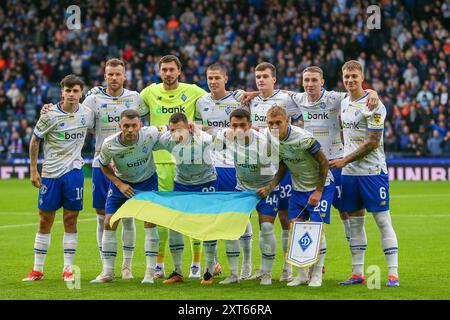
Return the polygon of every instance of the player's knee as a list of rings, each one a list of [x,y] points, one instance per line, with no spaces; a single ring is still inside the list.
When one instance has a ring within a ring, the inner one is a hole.
[[[341,220],[345,220],[349,219],[349,216],[347,212],[339,211],[339,213]]]
[[[386,229],[391,227],[391,221],[389,211],[383,211],[385,212],[380,212],[374,213],[374,218],[380,230]]]
[[[105,230],[116,230],[118,225],[118,221],[116,221],[111,227],[110,220],[111,222],[112,215],[105,215],[105,219],[104,226]]]
[[[122,218],[123,228],[124,230],[129,231],[135,231],[135,222],[133,218]]]
[[[283,230],[287,230],[289,229],[290,221],[288,218],[287,214],[286,216],[280,216],[280,222]]]
[[[105,209],[100,209],[96,208],[95,211],[96,209],[96,214],[99,215],[105,216]]]
[[[264,236],[273,234],[274,230],[274,226],[273,223],[268,222],[264,222],[262,223],[261,224],[261,234]]]
[[[147,222],[144,222],[144,228],[155,228],[156,226],[155,224]]]
[[[77,221],[77,216],[79,215],[71,214],[66,214],[63,219],[65,228],[72,228],[76,227]]]
[[[52,227],[53,221],[54,220],[47,217],[43,217],[41,214],[39,229],[39,232],[42,233],[50,233]]]

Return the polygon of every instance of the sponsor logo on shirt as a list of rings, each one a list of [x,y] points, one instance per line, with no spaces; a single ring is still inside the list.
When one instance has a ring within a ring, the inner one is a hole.
[[[224,128],[227,127],[227,129],[230,125],[230,122],[225,120],[226,121],[216,121],[204,120],[204,125],[211,127],[220,127]]]
[[[182,113],[186,113],[185,108],[184,106],[172,107],[159,106],[158,108],[157,106],[156,113],[159,114],[167,114]]]
[[[266,122],[266,118],[267,120],[266,116],[259,116],[255,114],[252,115],[253,119],[253,122]]]
[[[103,123],[109,123],[114,122],[118,123],[120,120],[120,116],[115,116],[105,115],[101,117],[100,121]]]
[[[140,159],[139,159],[133,162],[129,162],[127,163],[127,167],[135,167],[140,166],[145,164],[148,160],[147,158],[142,158]]]
[[[306,112],[304,117],[306,121],[307,120],[329,120],[329,114],[328,112],[316,113],[312,113]]]
[[[72,132],[74,133],[66,132],[59,132],[57,138],[60,140],[66,140],[68,141],[73,140],[84,139],[85,137],[85,131],[81,131],[83,132]]]
[[[347,122],[343,121],[343,128],[346,129],[357,130],[361,129],[359,127],[359,122]]]

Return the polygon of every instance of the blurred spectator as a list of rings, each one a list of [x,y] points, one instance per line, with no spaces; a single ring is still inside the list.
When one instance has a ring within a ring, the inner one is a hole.
[[[427,142],[428,149],[429,153],[433,156],[441,156],[443,152],[441,145],[444,139],[440,137],[440,135],[438,131],[434,129],[432,138],[430,138]]]
[[[427,152],[427,146],[424,139],[420,136],[419,135],[417,139],[416,152],[416,156],[418,157],[422,157],[426,156]]]
[[[0,158],[1,160],[5,160],[7,158],[7,154],[8,150],[7,146],[2,136],[0,136]]]
[[[444,153],[449,154],[450,154],[450,131],[448,131],[444,139],[443,144],[443,148],[442,148]]]
[[[7,92],[6,95],[9,100],[12,107],[15,108],[16,108],[20,98],[21,94],[15,83],[13,83],[10,88]]]

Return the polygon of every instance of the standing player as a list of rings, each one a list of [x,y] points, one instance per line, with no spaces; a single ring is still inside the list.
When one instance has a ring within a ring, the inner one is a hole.
[[[129,109],[136,109],[141,115],[146,113],[146,108],[138,92],[124,89],[123,85],[126,80],[125,73],[125,65],[123,61],[114,58],[107,61],[105,65],[105,71],[104,78],[106,82],[106,89],[100,89],[98,93],[89,95],[82,103],[94,111],[96,119],[95,134],[95,152],[92,173],[93,208],[95,208],[97,215],[97,239],[100,252],[103,250],[101,245],[103,236],[105,213],[105,207],[109,182],[108,178],[103,173],[99,161],[100,151],[105,138],[120,131],[119,126],[120,116],[123,111]],[[122,275],[122,279],[132,279],[131,265],[135,244],[135,224],[133,218],[125,218],[121,220],[123,224],[122,235],[123,254]]]
[[[30,281],[39,280],[44,277],[43,268],[51,237],[50,233],[55,217],[56,210],[63,206],[63,218],[65,232],[63,238],[64,258],[63,281],[74,281],[72,267],[78,242],[77,233],[77,217],[83,205],[83,197],[84,177],[82,169],[84,162],[81,153],[88,128],[94,128],[94,115],[92,111],[79,103],[82,96],[83,80],[73,75],[68,75],[60,83],[63,102],[59,103],[51,108],[48,113],[41,115],[36,125],[30,144],[30,162],[31,184],[40,189],[38,204],[40,219],[39,231],[36,235],[34,247],[35,259],[33,269],[23,281]],[[44,159],[42,171],[42,181],[38,172],[37,163],[40,139],[44,139]]]
[[[267,120],[271,139],[279,143],[280,168],[274,180],[267,186],[257,191],[260,196],[264,196],[276,187],[288,168],[291,173],[293,188],[292,196],[289,202],[289,221],[298,219],[302,221],[310,220],[316,222],[330,223],[330,207],[333,199],[335,188],[332,175],[328,169],[328,161],[318,141],[307,130],[289,125],[288,115],[284,107],[275,106],[270,108],[267,114]],[[322,272],[326,251],[326,241],[325,234],[321,244],[319,260],[314,266],[309,286],[322,286]],[[305,268],[298,268],[298,274],[293,281],[289,282],[287,286],[295,286],[308,283],[308,276]]]
[[[106,216],[105,223],[105,230],[102,243],[103,259],[103,268],[102,273],[90,283],[102,283],[114,281],[114,266],[117,253],[117,246],[116,231],[118,222],[111,226],[109,222],[113,214],[130,198],[135,195],[135,190],[146,191],[158,190],[158,180],[152,154],[158,147],[157,143],[164,128],[159,128],[154,126],[142,128],[142,123],[138,112],[132,109],[121,112],[119,126],[121,131],[105,139],[100,151],[98,160],[101,165],[101,169],[110,182],[105,209]],[[143,284],[153,283],[158,245],[157,229],[154,224],[145,221],[144,225],[146,237],[145,248],[147,260],[147,266]],[[110,166],[113,161],[114,167]]]
[[[266,135],[250,128],[252,127],[251,115],[247,110],[241,109],[237,109],[230,114],[231,129],[221,131],[217,134],[216,143],[223,145],[227,139],[232,141],[237,180],[236,191],[250,190],[256,190],[269,183],[274,177],[275,172],[267,152],[269,147],[267,141]],[[267,193],[256,207],[259,217],[260,231],[260,247],[262,256],[261,263],[261,272],[260,281],[261,285],[272,285],[272,268],[275,257],[276,247],[276,241],[274,233],[274,222],[277,215],[279,194],[277,190]],[[231,275],[224,280],[219,284],[227,284],[239,282],[238,276],[239,244],[239,240],[227,240],[226,243],[228,260],[230,265]]]
[[[302,74],[302,82],[305,92],[303,93],[292,93],[292,98],[300,110],[297,115],[301,117],[303,124],[303,128],[312,133],[314,137],[321,145],[326,156],[329,161],[343,157],[343,145],[341,135],[340,117],[339,115],[341,102],[347,94],[343,92],[328,91],[323,88],[324,82],[323,73],[322,69],[316,66],[306,67]],[[347,241],[350,241],[350,230],[348,216],[342,209],[341,169],[331,169],[334,179],[336,189],[333,201],[333,206],[339,211],[341,219],[344,225]],[[375,108],[378,104],[378,94],[371,89],[367,100],[370,108]]]
[[[170,132],[163,134],[160,140],[161,145],[175,156],[176,162],[176,175],[174,181],[174,191],[189,192],[215,192],[218,188],[218,184],[216,172],[211,160],[209,149],[212,143],[212,136],[199,130],[194,133],[194,128],[193,124],[189,124],[186,116],[182,113],[174,113],[169,120],[169,128]],[[183,282],[182,267],[182,258],[184,247],[184,238],[182,234],[173,230],[169,230],[169,245],[175,267],[172,273],[164,283]],[[205,272],[201,284],[212,284],[217,246],[217,240],[211,241],[204,241],[206,264]]]
[[[141,92],[141,96],[147,108],[147,111],[150,115],[150,125],[166,125],[169,121],[170,116],[175,113],[184,113],[189,120],[193,121],[195,117],[195,104],[200,97],[206,95],[206,91],[193,84],[180,83],[178,80],[181,74],[181,62],[176,56],[170,55],[166,55],[161,58],[159,62],[159,73],[163,82],[158,84],[153,84],[147,87]],[[171,191],[174,187],[174,180],[176,172],[175,165],[175,161],[172,155],[165,150],[161,150],[154,153],[154,158],[158,174],[159,191]],[[164,264],[165,250],[167,239],[167,228],[159,228],[159,232],[160,244],[155,276],[159,278],[164,277]],[[192,262],[189,278],[200,278],[201,241],[191,239],[192,257]]]
[[[119,122],[121,112],[127,109],[136,109],[142,116],[147,113],[147,109],[138,92],[124,89],[123,85],[126,80],[125,71],[125,65],[123,61],[117,58],[113,58],[106,61],[104,77],[106,84],[106,89],[100,87],[96,87],[90,90],[83,104],[95,112],[95,142],[96,140],[94,160],[92,166],[92,190],[93,208],[95,208],[97,216],[97,239],[100,255],[102,258],[102,247],[101,247],[104,229],[105,206],[109,185],[109,181],[101,170],[98,160],[101,147],[105,138],[119,131]],[[135,226],[133,218],[123,218],[123,223],[122,236],[123,252],[122,279],[132,279],[131,265],[135,242]],[[45,105],[41,112],[45,113],[51,105]]]
[[[364,271],[364,256],[367,245],[367,240],[364,227],[365,219],[365,209],[373,214],[381,234],[381,240],[388,266],[388,276],[387,287],[399,286],[398,271],[398,244],[396,235],[392,226],[389,208],[389,184],[387,170],[383,148],[383,133],[386,110],[384,105],[380,102],[377,109],[369,111],[365,105],[369,95],[362,89],[362,83],[364,79],[362,67],[358,61],[350,60],[344,64],[342,68],[344,85],[350,95],[341,102],[341,113],[344,141],[344,158],[331,161],[331,168],[342,168],[342,181],[344,210],[349,213],[350,229],[350,245],[352,256],[352,277],[345,281],[340,285],[365,284]]]
[[[226,68],[218,62],[209,66],[206,72],[208,85],[210,93],[198,99],[196,106],[196,119],[201,120],[203,125],[212,129],[212,134],[217,133],[217,130],[230,127],[230,114],[235,110],[241,107],[237,97],[240,93],[240,91],[231,92],[226,90],[225,86],[228,80]],[[234,191],[236,187],[236,172],[234,166],[233,154],[230,149],[218,148],[214,148],[211,155],[214,166],[215,166],[218,178],[218,191]],[[241,272],[241,278],[248,278],[251,274],[251,236],[251,222],[249,221],[246,231],[241,239],[246,245],[243,252],[243,266]],[[214,275],[221,271],[220,264],[216,263],[214,269]]]
[[[277,105],[286,109],[289,117],[294,122],[298,121],[299,116],[297,107],[289,94],[279,89],[275,90],[276,76],[276,68],[270,63],[264,62],[257,65],[255,69],[255,76],[257,88],[261,94],[251,101],[250,105],[252,117],[252,125],[260,129],[268,128],[266,118],[267,112],[272,106]],[[280,183],[280,193],[279,212],[278,214],[282,228],[281,240],[284,256],[287,250],[289,230],[288,209],[288,204],[292,191],[291,178],[288,172]],[[283,270],[279,281],[290,281],[292,278],[292,266],[283,260]],[[259,279],[262,273],[258,270],[250,279]]]

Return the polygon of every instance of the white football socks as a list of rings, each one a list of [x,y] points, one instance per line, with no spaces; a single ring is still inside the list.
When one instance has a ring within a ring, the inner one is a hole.
[[[157,226],[152,228],[144,228],[145,236],[144,244],[146,259],[146,268],[147,270],[154,269],[155,267],[158,254],[159,242],[159,235]]]
[[[350,242],[350,248],[352,256],[352,265],[353,269],[352,273],[359,276],[364,276],[364,257],[367,246],[367,239],[364,226],[365,220],[365,216],[359,217],[354,217],[350,216],[349,218],[351,235]]]
[[[275,259],[276,241],[274,233],[274,227],[273,223],[266,222],[261,223],[260,242],[260,248],[262,256],[262,271],[266,273],[271,273],[274,260]]]
[[[251,266],[252,262],[252,225],[250,221],[249,219],[245,232],[241,237],[240,240],[240,246],[242,247],[243,251],[243,264],[246,265]]]
[[[326,237],[324,233],[323,239],[321,245],[319,258],[316,264],[315,263],[315,268],[320,268],[320,272],[322,272],[322,267],[323,269],[326,253],[327,248]]]
[[[37,232],[36,234],[34,246],[34,253],[35,251],[34,260],[34,265],[33,270],[43,272],[44,265],[46,256],[50,243],[51,239],[51,233],[45,234]]]
[[[97,241],[99,250],[100,258],[103,259],[102,252],[102,241],[104,229],[104,225],[105,217],[106,216],[97,214]]]
[[[181,275],[182,275],[182,259],[184,248],[184,239],[182,234],[178,232],[173,230],[169,230],[169,246],[173,261],[174,267],[174,271]]]
[[[350,229],[350,220],[348,219],[344,219],[346,220],[341,219],[342,222],[344,226],[346,238],[348,243],[350,243],[351,232]]]
[[[228,260],[230,271],[232,275],[238,275],[238,269],[240,250],[240,240],[226,240],[226,253]]]
[[[286,271],[292,272],[292,265],[286,262],[286,258],[285,260],[288,245],[289,235],[289,230],[285,230],[283,229],[281,233],[281,241],[283,252],[283,270]]]
[[[114,274],[115,261],[117,254],[117,245],[116,230],[105,230],[103,234],[102,246],[103,258],[103,269],[104,273],[110,274]]]
[[[204,250],[205,254],[206,270],[212,275],[214,271],[215,257],[217,250],[217,240],[213,240],[211,241],[203,241]]]
[[[388,267],[388,275],[398,276],[398,243],[396,235],[392,225],[391,218],[389,210],[381,212],[374,212],[373,215],[381,234],[381,243],[385,254]]]
[[[123,267],[127,267],[127,268],[131,269],[132,259],[134,251],[135,246],[136,232],[135,222],[134,218],[122,218],[121,220],[123,225],[122,234],[123,257]]]
[[[63,240],[64,260],[64,271],[68,271],[72,272],[72,268],[76,251],[78,243],[77,233],[67,233],[65,232],[63,236]]]

